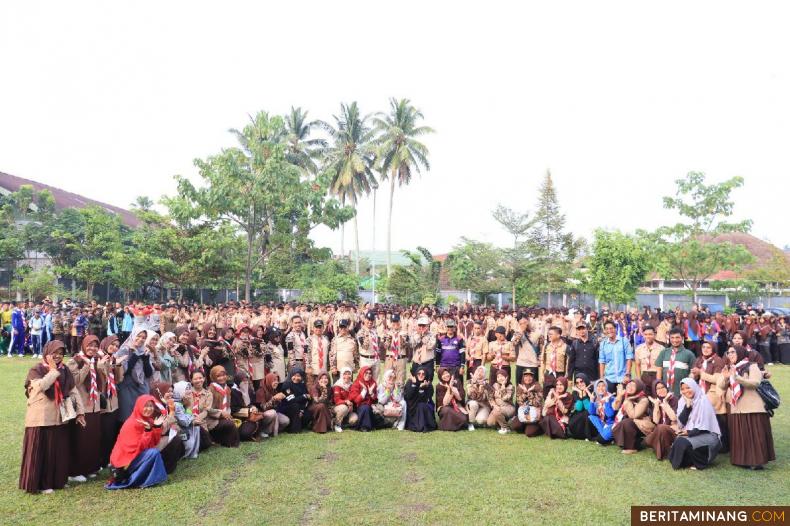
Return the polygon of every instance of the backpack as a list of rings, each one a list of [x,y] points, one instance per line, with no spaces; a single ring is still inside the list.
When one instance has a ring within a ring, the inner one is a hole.
[[[774,410],[778,408],[780,404],[780,397],[778,393],[769,381],[764,379],[761,382],[757,388],[757,392],[763,400],[765,408],[771,418],[774,416]]]

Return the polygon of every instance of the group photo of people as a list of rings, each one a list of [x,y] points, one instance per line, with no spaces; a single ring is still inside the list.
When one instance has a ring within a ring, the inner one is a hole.
[[[341,302],[328,304],[232,302],[214,305],[178,303],[79,304],[46,300],[41,303],[22,302],[0,305],[5,357],[32,360],[23,388],[27,401],[19,488],[30,493],[48,493],[93,479],[102,480],[108,490],[150,487],[167,481],[181,463],[210,453],[212,448],[237,448],[242,441],[265,443],[286,434],[394,431],[424,433],[436,431],[522,434],[525,440],[579,440],[623,454],[649,454],[674,469],[711,470],[724,461],[748,470],[762,470],[776,458],[770,421],[779,399],[770,396],[771,365],[790,362],[790,329],[787,318],[749,308],[732,314],[712,313],[697,304],[687,310],[562,308],[451,305],[446,308]]]

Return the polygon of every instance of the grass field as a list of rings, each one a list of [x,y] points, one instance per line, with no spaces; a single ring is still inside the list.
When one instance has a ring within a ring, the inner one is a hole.
[[[102,489],[107,476],[48,495],[29,495],[17,489],[25,408],[22,384],[33,359],[0,359],[0,492],[0,524],[16,524],[42,522],[60,524],[377,524],[628,524],[630,505],[789,505],[790,418],[784,405],[772,422],[778,460],[759,473],[732,467],[727,456],[720,456],[710,470],[674,472],[666,462],[656,462],[651,449],[632,456],[621,455],[615,446],[603,447],[581,441],[552,441],[545,437],[530,439],[518,434],[500,435],[486,428],[473,432],[416,434],[391,430],[363,433],[285,435],[262,443],[246,443],[236,450],[213,448],[193,461],[182,461],[166,485],[144,490],[113,492]],[[774,384],[790,405],[790,366],[773,366]]]

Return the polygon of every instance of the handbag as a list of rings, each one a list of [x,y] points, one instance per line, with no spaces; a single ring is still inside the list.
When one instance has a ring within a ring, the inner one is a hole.
[[[398,417],[402,416],[403,406],[398,407],[388,406],[384,408],[383,413],[383,417]]]
[[[766,411],[770,417],[774,417],[774,410],[778,408],[780,404],[780,397],[778,393],[770,382],[764,378],[757,387],[757,392],[763,400]]]
[[[70,396],[63,398],[59,407],[61,418],[62,423],[65,423],[75,419],[77,416],[76,410],[75,403],[74,399]]]

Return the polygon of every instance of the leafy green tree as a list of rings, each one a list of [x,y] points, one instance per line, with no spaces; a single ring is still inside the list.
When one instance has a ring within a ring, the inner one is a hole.
[[[460,244],[456,245],[448,255],[445,265],[447,269],[450,283],[453,287],[470,290],[477,295],[485,296],[502,290],[503,283],[500,278],[503,260],[502,251],[497,249],[490,243],[481,242],[462,237]]]
[[[12,286],[17,290],[21,291],[29,300],[40,301],[49,296],[49,297],[62,294],[63,290],[58,285],[56,275],[51,267],[46,267],[36,270],[31,269],[28,267],[21,271],[17,279]]]
[[[397,100],[393,97],[390,101],[390,110],[387,114],[379,113],[373,121],[379,134],[377,141],[381,163],[381,178],[390,180],[390,193],[387,238],[387,276],[391,275],[391,240],[393,204],[396,181],[398,186],[409,185],[414,172],[419,173],[421,169],[430,170],[429,157],[429,150],[418,138],[434,132],[432,128],[419,124],[424,117],[421,111],[414,107],[408,98]]]
[[[525,242],[525,238],[533,223],[529,218],[529,213],[521,213],[500,204],[492,213],[494,219],[506,230],[513,240],[512,245],[502,250],[502,273],[506,282],[510,285],[512,293],[512,301],[514,308],[517,304],[517,297],[522,300],[534,297],[534,291],[529,291],[529,284],[525,278],[531,266],[529,245]]]
[[[402,251],[403,255],[409,259],[409,263],[405,265],[399,265],[394,268],[392,274],[386,282],[388,292],[396,303],[403,304],[436,304],[439,300],[439,279],[442,267],[441,262],[435,260],[430,252],[422,247],[418,247],[416,252]]]
[[[287,161],[284,123],[282,117],[272,117],[260,111],[242,131],[236,133],[241,147],[227,149],[204,160],[196,159],[196,163],[204,186],[196,187],[186,178],[178,177],[178,197],[167,199],[167,204],[174,219],[181,222],[202,219],[212,224],[226,222],[244,235],[244,297],[249,302],[253,271],[264,266],[274,250],[288,248],[298,235],[303,238],[315,226],[323,224],[333,229],[351,217],[353,211],[326,197],[328,186],[327,178],[320,177],[313,181],[301,179],[299,167]]]
[[[327,145],[326,141],[320,138],[311,138],[312,132],[320,126],[319,120],[308,121],[308,112],[299,107],[291,107],[290,112],[285,116],[286,150],[286,157],[290,163],[302,169],[306,174],[316,174],[319,168],[318,161]]]
[[[335,126],[324,123],[324,128],[330,136],[332,143],[326,151],[325,162],[325,169],[331,181],[330,192],[339,197],[341,204],[350,203],[354,209],[355,249],[355,272],[359,276],[359,241],[356,208],[358,200],[363,194],[368,194],[376,184],[373,168],[375,161],[375,152],[372,141],[374,136],[372,128],[368,125],[369,117],[360,115],[356,101],[349,105],[341,104],[340,116],[334,116]],[[341,254],[344,258],[344,227],[341,227]]]
[[[743,185],[743,177],[734,177],[721,183],[705,184],[705,175],[701,172],[689,172],[685,178],[676,180],[677,190],[676,195],[663,198],[664,208],[676,210],[685,221],[674,225],[661,227],[649,237],[654,241],[653,251],[657,258],[656,268],[664,278],[681,280],[692,293],[696,303],[698,289],[714,274],[723,270],[735,270],[753,261],[753,257],[744,246],[717,240],[717,235],[734,232],[748,232],[751,226],[750,219],[732,224],[724,220],[733,214],[734,203],[730,198],[731,192]]]
[[[547,171],[539,192],[537,205],[527,239],[532,267],[529,274],[536,291],[550,293],[566,289],[568,279],[573,275],[573,266],[583,246],[581,240],[575,240],[572,234],[565,231],[565,215],[561,213],[550,171]]]
[[[651,255],[644,241],[636,237],[617,232],[608,232],[600,229],[595,231],[592,252],[587,261],[587,272],[584,276],[583,288],[605,302],[626,303],[634,299],[639,287],[644,281],[651,267]]]

